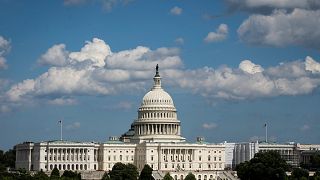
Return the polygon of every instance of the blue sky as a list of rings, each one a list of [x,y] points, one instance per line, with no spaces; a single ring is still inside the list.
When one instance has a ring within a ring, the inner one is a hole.
[[[309,0],[250,1],[246,0],[197,1],[165,0],[158,1],[134,0],[76,0],[54,1],[14,1],[0,0],[0,7],[0,149],[8,149],[23,141],[38,141],[59,139],[59,120],[64,119],[64,139],[70,140],[103,142],[110,136],[124,133],[137,116],[137,110],[144,94],[151,88],[155,65],[159,64],[164,88],[171,94],[178,112],[178,117],[182,123],[182,134],[190,141],[194,141],[196,136],[204,136],[209,142],[262,140],[264,135],[264,124],[268,123],[270,140],[280,142],[320,143],[320,110],[320,60],[319,56],[320,44],[320,3]]]

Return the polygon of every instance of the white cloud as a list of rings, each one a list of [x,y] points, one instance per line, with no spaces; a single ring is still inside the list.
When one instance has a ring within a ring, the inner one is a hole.
[[[239,10],[252,12],[259,13],[264,13],[264,14],[272,12],[275,9],[282,9],[291,10],[295,8],[305,9],[310,10],[319,9],[320,7],[320,1],[316,0],[225,0],[230,10]]]
[[[48,103],[54,105],[73,105],[77,104],[77,100],[72,98],[55,98],[57,99],[48,100]]]
[[[38,63],[44,65],[62,66],[63,66],[67,63],[68,53],[65,48],[66,48],[65,44],[57,44],[48,49],[46,53],[42,55],[41,56],[38,60]]]
[[[208,123],[203,123],[202,126],[204,129],[209,129],[207,130],[214,129],[217,127],[217,124],[212,122]]]
[[[47,100],[47,103],[57,105],[72,105],[77,103],[73,97],[81,95],[87,95],[91,96],[117,94],[123,92],[134,92],[145,88],[145,80],[153,76],[155,65],[160,64],[162,69],[172,69],[181,67],[182,63],[179,54],[179,50],[175,48],[159,48],[155,50],[140,46],[134,49],[112,53],[109,46],[102,40],[95,38],[90,42],[86,42],[85,46],[78,52],[72,52],[68,53],[63,44],[52,46],[40,59],[48,63],[52,64],[56,63],[56,66],[48,68],[48,71],[33,79],[28,79],[16,84],[12,85],[10,89],[4,95],[6,101],[18,104],[40,100]],[[61,57],[63,63],[57,63],[54,61],[55,57]]]
[[[174,7],[170,10],[170,13],[173,15],[181,15],[183,11],[183,9],[179,7],[176,6]]]
[[[106,106],[105,108],[109,110],[124,110],[124,111],[132,109],[134,105],[134,103],[127,101],[123,101],[119,102],[116,104]]]
[[[110,47],[102,40],[97,38],[93,38],[92,42],[88,41],[87,41],[85,46],[82,48],[80,52],[71,52],[69,55],[70,60],[71,58],[71,63],[83,62],[84,61],[88,60],[92,62],[94,66],[101,67],[102,67],[105,65],[105,61],[104,61],[106,57],[112,54]]]
[[[238,68],[231,68],[227,66],[222,66],[218,68],[206,67],[195,69],[183,69],[183,64],[179,54],[179,49],[165,47],[152,50],[146,47],[140,46],[133,49],[116,52],[111,52],[110,47],[104,41],[94,38],[92,42],[87,42],[85,46],[78,52],[70,52],[66,63],[62,66],[57,67],[55,66],[51,67],[44,73],[32,79],[27,79],[23,81],[12,85],[9,89],[4,92],[0,93],[0,105],[4,105],[8,108],[34,103],[43,102],[56,105],[72,105],[77,103],[76,98],[79,96],[92,96],[111,95],[125,93],[134,93],[150,88],[151,78],[154,74],[155,64],[159,64],[161,71],[161,76],[165,78],[167,85],[182,88],[183,90],[192,92],[198,94],[210,100],[222,99],[227,100],[238,100],[271,97],[285,95],[298,95],[311,93],[320,86],[319,62],[308,56],[304,61],[300,60],[282,63],[276,66],[268,67],[263,67],[248,60],[245,60],[240,63]],[[118,105],[123,108],[129,108],[132,104],[124,103]]]
[[[184,44],[184,39],[180,37],[176,39],[175,38],[175,43],[180,44],[180,45]]]
[[[320,39],[320,10],[314,10],[294,9],[292,12],[288,13],[284,11],[276,11],[270,15],[252,15],[246,20],[240,26],[237,31],[240,39],[244,42],[251,44],[264,45],[276,46],[299,45],[311,48],[320,49],[320,41],[317,40]]]
[[[285,95],[297,95],[310,93],[320,86],[320,77],[318,73],[313,73],[307,70],[305,65],[305,61],[296,61],[288,63],[283,63],[280,65],[263,69],[260,65],[253,64],[254,72],[260,72],[258,73],[252,73],[252,67],[245,71],[243,69],[243,62],[239,64],[241,65],[239,69],[234,69],[224,66],[217,69],[206,67],[194,70],[179,71],[179,70],[168,72],[172,76],[172,80],[171,84],[175,84],[182,88],[192,90],[192,92],[199,94],[210,99],[236,99],[240,100],[245,99],[251,99],[263,97],[271,97]]]
[[[72,130],[79,129],[81,127],[81,123],[79,122],[74,122],[71,124],[66,125],[65,129],[66,128],[68,130]]]
[[[124,6],[135,0],[64,0],[64,5],[67,6],[77,6],[84,5],[90,3],[95,3],[102,6],[103,9],[108,12],[111,12],[113,8],[119,5]]]
[[[313,73],[320,73],[320,63],[316,62],[312,57],[308,56],[307,56],[305,60],[305,64],[306,70],[311,71]]]
[[[8,65],[6,64],[6,60],[4,56],[10,51],[11,47],[10,41],[6,40],[4,37],[0,36],[0,69],[7,69]]]
[[[264,69],[259,65],[257,65],[253,63],[249,60],[246,60],[242,61],[239,65],[239,69],[241,69],[241,70],[250,74],[253,74],[263,72]]]
[[[8,67],[6,63],[6,59],[5,58],[0,56],[0,69],[7,69],[7,67]]]
[[[304,124],[300,129],[300,131],[307,131],[311,128],[308,124]]]
[[[204,41],[208,43],[212,42],[216,42],[221,41],[226,39],[228,34],[228,26],[225,24],[220,24],[218,28],[217,27],[216,32],[209,32],[207,36],[205,37]]]

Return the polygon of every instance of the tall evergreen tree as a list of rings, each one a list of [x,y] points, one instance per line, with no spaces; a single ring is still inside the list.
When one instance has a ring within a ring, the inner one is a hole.
[[[171,176],[169,172],[167,173],[166,173],[163,179],[164,180],[174,180],[172,176]]]
[[[184,180],[196,180],[195,175],[190,172],[189,172],[187,176],[186,176]]]
[[[60,173],[58,169],[57,168],[56,166],[52,171],[50,175],[50,179],[59,179],[60,177]]]
[[[139,177],[139,180],[154,180],[153,175],[152,177],[152,173],[153,169],[147,164],[145,164],[144,168],[143,168]]]

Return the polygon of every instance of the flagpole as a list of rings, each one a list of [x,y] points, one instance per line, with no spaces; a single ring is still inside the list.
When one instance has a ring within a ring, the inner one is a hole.
[[[268,140],[268,135],[267,132],[268,134],[267,129],[267,122],[265,125],[265,141],[267,144]]]
[[[60,140],[62,141],[63,138],[62,137],[63,133],[62,135],[63,132],[62,131],[63,127],[62,129],[63,123],[62,125],[63,121],[62,120],[58,121],[60,122]]]

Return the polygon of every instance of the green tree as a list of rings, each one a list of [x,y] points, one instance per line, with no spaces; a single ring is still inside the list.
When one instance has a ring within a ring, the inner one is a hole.
[[[126,165],[120,162],[119,162],[115,164],[112,169],[109,173],[110,179],[115,180],[121,180],[123,179],[123,175],[126,168]]]
[[[65,170],[62,176],[60,177],[63,179],[68,179],[77,180],[81,180],[81,174],[76,172],[74,172],[70,170]]]
[[[50,175],[50,179],[59,179],[60,177],[60,173],[58,169],[57,168],[56,166],[52,171]]]
[[[184,180],[196,180],[196,179],[195,175],[190,172],[189,172],[187,176],[186,176]]]
[[[163,179],[164,180],[173,180],[173,178],[170,174],[169,172],[167,173],[166,173]]]
[[[236,168],[237,173],[239,178],[242,180],[251,180],[255,179],[264,180],[281,180],[286,179],[286,176],[285,171],[288,170],[288,166],[286,162],[286,161],[281,158],[280,154],[274,151],[269,151],[267,152],[260,152],[255,155],[254,158],[249,161],[242,163],[239,164]]]
[[[48,180],[49,178],[47,174],[45,174],[42,170],[38,172],[33,176],[33,179],[38,180]]]
[[[320,180],[320,171],[318,171],[320,170],[316,171],[313,177],[313,180]]]
[[[153,175],[152,177],[152,173],[153,169],[147,164],[146,163],[140,174],[139,180],[154,180]]]
[[[309,175],[309,171],[305,169],[299,168],[294,168],[293,170],[290,178],[294,180],[300,180],[305,178],[308,179]]]
[[[110,178],[108,172],[105,172],[101,180],[110,180]]]
[[[139,173],[136,166],[134,165],[129,163],[128,165],[127,163],[124,174],[124,179],[133,180],[137,180],[137,179],[139,175]]]
[[[12,168],[16,167],[15,166],[15,150],[14,150],[11,149],[6,152],[5,152],[2,150],[0,150],[0,172],[5,172],[7,167]]]
[[[313,169],[320,170],[320,152],[318,152],[316,153],[310,157],[310,160],[311,166]]]

